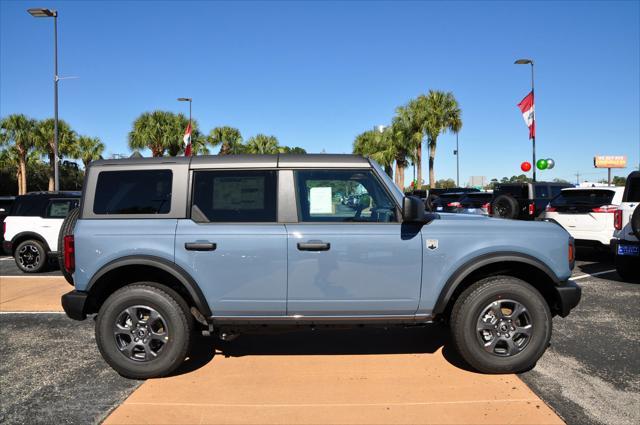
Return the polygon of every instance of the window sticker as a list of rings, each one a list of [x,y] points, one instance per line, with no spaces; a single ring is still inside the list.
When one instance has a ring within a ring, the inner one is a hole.
[[[314,187],[310,189],[310,197],[309,201],[310,207],[310,214],[333,214],[332,191],[332,187]]]
[[[265,177],[261,176],[255,177],[218,177],[214,179],[213,204],[214,208],[224,210],[255,210],[264,208]]]

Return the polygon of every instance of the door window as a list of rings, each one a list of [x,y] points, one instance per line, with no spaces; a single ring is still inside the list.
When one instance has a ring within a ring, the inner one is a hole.
[[[299,220],[303,222],[397,222],[396,206],[389,195],[383,188],[371,171],[347,170],[326,171],[322,170],[296,171],[297,190],[299,209]]]
[[[277,222],[277,176],[276,171],[195,171],[194,176],[194,182],[192,218],[195,210],[196,215],[206,217],[205,221],[214,222]]]

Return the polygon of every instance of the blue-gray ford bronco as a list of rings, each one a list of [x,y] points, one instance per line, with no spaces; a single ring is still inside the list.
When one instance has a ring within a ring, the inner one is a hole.
[[[581,289],[569,279],[574,265],[574,242],[563,228],[547,222],[529,222],[464,215],[426,213],[422,200],[403,194],[378,164],[368,159],[350,155],[232,155],[95,161],[88,167],[80,209],[68,217],[60,236],[64,251],[64,274],[76,288],[61,298],[66,315],[78,321],[95,314],[95,338],[105,361],[123,376],[140,379],[172,373],[187,357],[196,331],[221,336],[236,335],[244,331],[289,326],[420,326],[439,321],[450,325],[453,345],[469,365],[484,373],[517,372],[532,368],[550,343],[553,315],[567,316],[580,300]]]

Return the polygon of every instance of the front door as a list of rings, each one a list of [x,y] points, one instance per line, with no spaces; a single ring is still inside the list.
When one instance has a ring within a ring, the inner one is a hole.
[[[422,254],[421,234],[415,227],[401,225],[398,207],[373,172],[369,170],[310,170],[295,172],[299,214],[299,223],[287,225],[288,273],[287,314],[309,316],[352,316],[409,315],[416,313],[420,294]]]
[[[193,276],[206,298],[214,316],[282,316],[286,314],[286,266],[287,258],[285,225],[277,223],[277,172],[273,170],[232,170],[218,171],[196,170],[193,177],[193,199],[190,219],[178,220],[175,243],[175,262]]]

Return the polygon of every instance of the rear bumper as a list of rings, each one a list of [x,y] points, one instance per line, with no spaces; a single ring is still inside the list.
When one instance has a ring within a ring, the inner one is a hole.
[[[12,242],[10,241],[6,241],[6,240],[2,242],[2,248],[5,254],[6,253],[8,255],[12,255]]]
[[[88,293],[74,290],[63,295],[61,299],[62,306],[67,316],[72,319],[77,320],[82,320],[86,319],[85,307],[87,303]]]
[[[558,314],[562,317],[566,317],[570,312],[574,308],[579,304],[581,297],[581,288],[573,281],[569,280],[555,287],[555,288],[559,305],[558,306]]]

